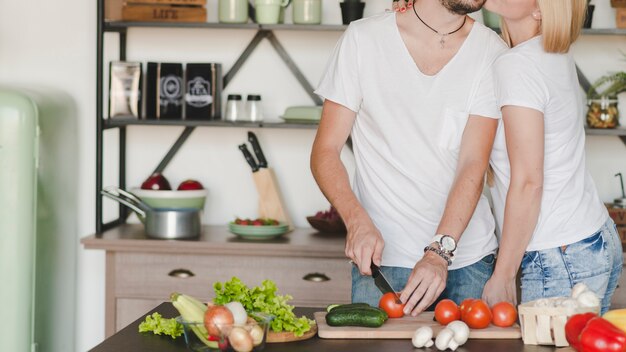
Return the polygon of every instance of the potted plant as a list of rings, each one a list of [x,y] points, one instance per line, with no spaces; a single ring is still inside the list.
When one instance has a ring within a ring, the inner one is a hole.
[[[618,126],[619,113],[617,105],[617,96],[619,93],[626,92],[626,72],[619,72],[602,76],[590,87],[587,93],[588,103],[587,122],[590,128],[614,128]]]
[[[343,24],[348,24],[352,21],[357,20],[363,17],[363,13],[365,5],[365,3],[360,0],[345,0],[339,4],[340,6],[342,14],[342,20]]]

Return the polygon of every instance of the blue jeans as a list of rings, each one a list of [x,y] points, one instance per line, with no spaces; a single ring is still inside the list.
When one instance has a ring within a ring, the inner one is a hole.
[[[521,302],[527,302],[542,298],[562,296],[569,296],[574,285],[580,282],[584,283],[601,298],[601,313],[606,312],[609,308],[612,296],[616,288],[622,269],[623,262],[621,241],[611,218],[595,233],[589,237],[567,246],[563,249],[560,247],[537,251],[529,251],[524,254],[521,265]]]
[[[473,264],[462,268],[449,271],[445,289],[439,297],[428,310],[433,310],[436,303],[442,299],[446,298],[451,299],[459,305],[465,298],[480,298],[485,284],[491,276],[493,272],[495,261],[495,256],[490,254]],[[355,265],[352,270],[352,302],[364,302],[377,307],[382,294],[375,285],[372,277],[361,275],[358,269]],[[394,290],[401,291],[405,286],[412,271],[411,268],[381,266],[381,270],[390,283]]]

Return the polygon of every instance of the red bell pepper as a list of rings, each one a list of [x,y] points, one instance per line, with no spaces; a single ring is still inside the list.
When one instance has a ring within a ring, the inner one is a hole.
[[[599,317],[595,317],[588,321],[585,327],[580,334],[580,347],[582,352],[626,352],[626,333],[625,333],[605,319]]]
[[[571,347],[578,351],[580,350],[580,335],[582,331],[589,321],[593,318],[597,317],[597,315],[593,313],[586,313],[582,314],[576,314],[570,317],[565,326],[565,330],[566,338]]]

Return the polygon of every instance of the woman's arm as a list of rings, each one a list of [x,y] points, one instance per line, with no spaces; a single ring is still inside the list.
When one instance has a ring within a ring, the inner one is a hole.
[[[463,133],[455,177],[446,201],[445,208],[436,233],[450,235],[458,242],[472,217],[483,190],[485,172],[488,166],[489,158],[498,124],[498,120],[475,115],[470,115]],[[433,303],[445,288],[448,271],[448,263],[436,254],[430,251],[425,253],[422,259],[417,262],[401,295],[401,301],[406,302],[405,313],[415,315],[419,314]]]
[[[503,301],[509,301],[513,303],[517,302],[515,280],[522,258],[533,235],[539,216],[543,190],[544,170],[544,126],[543,113],[533,109],[515,106],[506,106],[502,109],[507,148],[511,169],[511,178],[505,205],[504,220],[498,256],[493,276],[486,285],[482,297],[491,305]]]

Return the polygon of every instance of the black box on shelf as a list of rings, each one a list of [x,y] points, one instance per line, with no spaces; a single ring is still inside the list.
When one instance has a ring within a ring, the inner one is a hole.
[[[111,61],[109,67],[109,108],[108,112],[110,118],[138,118],[141,116],[142,90],[142,64],[138,62]]]
[[[222,71],[220,63],[191,63],[186,65],[185,80],[185,86],[186,90],[185,99],[185,118],[195,120],[215,120],[221,118]]]
[[[148,119],[182,119],[183,97],[183,71],[182,64],[178,63],[159,63],[149,62],[147,70],[146,87],[146,114]]]

